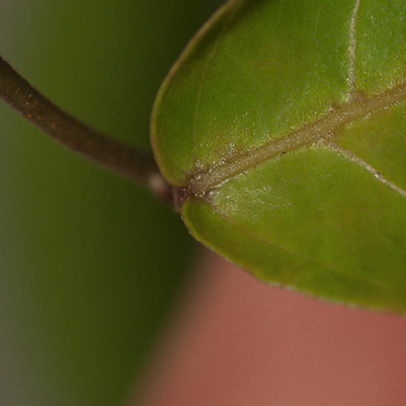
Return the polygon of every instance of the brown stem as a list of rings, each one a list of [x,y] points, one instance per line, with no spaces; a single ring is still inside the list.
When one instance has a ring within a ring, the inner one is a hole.
[[[0,56],[0,97],[22,116],[56,141],[79,154],[105,168],[120,175],[136,181],[150,188],[153,192],[166,200],[171,194],[171,188],[162,178],[152,156],[142,151],[106,136],[89,127],[60,109],[37,91],[6,62]]]

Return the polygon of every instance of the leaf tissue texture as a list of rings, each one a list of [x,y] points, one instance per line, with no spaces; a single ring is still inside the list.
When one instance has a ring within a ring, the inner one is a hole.
[[[201,242],[266,281],[291,287],[322,297],[375,309],[406,313],[406,2],[402,0],[234,0],[225,4],[200,31],[190,43],[170,72],[157,97],[152,120],[152,140],[156,158],[164,176],[177,190],[182,216],[192,234]]]

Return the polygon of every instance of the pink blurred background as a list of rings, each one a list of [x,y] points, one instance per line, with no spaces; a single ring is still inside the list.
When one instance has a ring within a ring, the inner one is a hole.
[[[198,265],[199,269],[179,305],[177,313],[169,323],[159,342],[143,382],[137,386],[138,395],[129,402],[134,405],[163,406],[193,405],[198,406],[254,406],[357,405],[381,405],[402,406],[406,404],[406,320],[399,316],[366,311],[315,300],[298,293],[266,286],[248,274],[214,255],[207,253]]]

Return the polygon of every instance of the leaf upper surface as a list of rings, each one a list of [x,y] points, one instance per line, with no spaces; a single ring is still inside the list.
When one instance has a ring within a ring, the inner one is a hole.
[[[174,185],[182,189],[182,215],[193,235],[208,246],[267,281],[288,285],[320,296],[375,308],[406,312],[406,127],[405,110],[406,90],[406,5],[403,1],[365,0],[344,0],[340,2],[304,0],[237,0],[228,2],[193,39],[171,71],[158,96],[154,111],[152,125],[154,151],[164,176]]]

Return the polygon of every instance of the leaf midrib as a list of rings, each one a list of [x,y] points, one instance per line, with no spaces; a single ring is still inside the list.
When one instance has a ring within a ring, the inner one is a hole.
[[[368,97],[358,92],[348,102],[332,107],[328,113],[319,119],[305,125],[280,138],[271,141],[216,166],[210,168],[205,171],[196,171],[191,174],[188,186],[184,190],[182,194],[199,198],[203,197],[214,188],[220,185],[226,181],[279,155],[297,150],[306,146],[315,144],[326,139],[331,140],[338,137],[342,128],[363,117],[392,107],[406,100],[406,82],[381,93]]]

